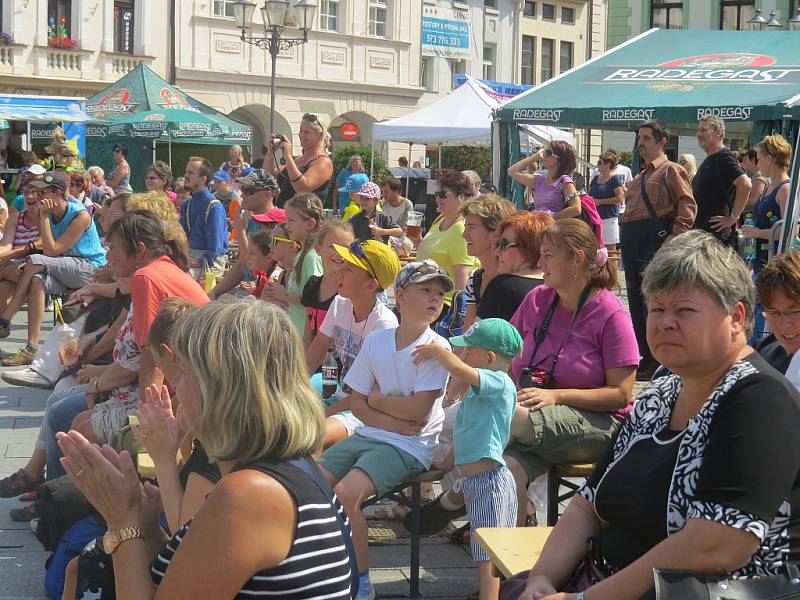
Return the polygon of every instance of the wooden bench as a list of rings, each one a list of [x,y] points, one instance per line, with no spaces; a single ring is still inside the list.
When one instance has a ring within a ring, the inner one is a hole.
[[[409,478],[400,483],[384,495],[370,497],[363,503],[362,508],[372,505],[381,500],[391,500],[410,509],[411,530],[410,557],[410,581],[409,598],[419,598],[419,583],[421,528],[421,484],[441,480],[444,475],[443,471],[431,470]],[[405,493],[407,488],[411,488],[411,498]]]
[[[519,527],[515,528],[479,528],[473,531],[479,544],[488,554],[493,564],[493,568],[497,576],[507,579],[530,569],[538,559],[544,545],[553,529],[549,527]]]
[[[556,524],[558,519],[559,505],[573,496],[581,486],[571,481],[567,478],[587,478],[594,472],[595,464],[563,464],[561,465],[555,465],[549,470],[548,478],[547,526],[552,527]],[[559,494],[561,487],[565,487],[569,490],[563,494]]]

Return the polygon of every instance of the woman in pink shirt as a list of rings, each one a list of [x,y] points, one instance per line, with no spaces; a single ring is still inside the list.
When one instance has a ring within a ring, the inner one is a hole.
[[[519,502],[518,525],[525,523],[528,483],[548,471],[554,463],[594,463],[602,456],[631,406],[636,369],[640,357],[631,321],[620,299],[609,290],[617,285],[616,266],[608,261],[604,249],[598,250],[596,240],[588,225],[578,219],[561,219],[544,231],[539,264],[545,285],[533,288],[510,320],[524,339],[524,352],[512,362],[512,372],[518,388],[517,408],[511,426],[511,444],[504,455],[516,482]]]

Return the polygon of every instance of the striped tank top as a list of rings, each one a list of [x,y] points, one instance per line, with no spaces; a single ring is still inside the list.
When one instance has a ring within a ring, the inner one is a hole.
[[[247,464],[238,465],[234,470],[253,469],[266,474],[278,481],[291,495],[297,507],[297,523],[295,537],[288,556],[275,567],[258,572],[247,580],[235,598],[240,599],[259,597],[295,600],[318,598],[346,600],[350,598],[350,563],[339,526],[331,505],[310,477],[298,468],[286,462],[263,458]],[[191,524],[191,519],[176,533],[151,564],[151,578],[157,586],[164,576],[174,555]],[[337,509],[347,519],[340,505],[334,496]],[[265,513],[265,521],[270,518]]]
[[[28,243],[37,241],[40,238],[38,226],[27,227],[24,222],[24,211],[18,213],[18,215],[13,244],[13,248],[16,248],[26,246]]]

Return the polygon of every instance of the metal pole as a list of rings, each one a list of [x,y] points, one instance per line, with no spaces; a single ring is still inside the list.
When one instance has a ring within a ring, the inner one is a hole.
[[[409,194],[410,178],[410,168],[408,165],[406,168],[406,184],[405,195],[407,198]],[[412,143],[409,143],[408,156],[411,160]]]
[[[272,27],[271,36],[269,48],[269,52],[271,56],[271,71],[270,94],[270,105],[269,134],[275,133],[274,126],[275,97],[276,95],[276,81],[275,81],[277,62],[277,57],[280,50],[279,40],[280,36],[280,33],[276,27]]]
[[[171,131],[168,130],[168,159],[171,170],[172,168],[172,156],[171,135]]]
[[[371,182],[373,179],[374,165],[375,143],[374,137],[371,142],[370,166],[370,178]]]

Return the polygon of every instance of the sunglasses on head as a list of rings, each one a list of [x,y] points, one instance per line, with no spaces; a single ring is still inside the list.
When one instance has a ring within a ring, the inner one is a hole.
[[[544,152],[545,156],[550,157],[560,158],[560,156],[559,156],[552,151],[552,149],[546,147],[545,149],[544,147]]]
[[[295,241],[288,238],[286,238],[278,236],[273,236],[273,240],[276,242],[282,242],[293,245],[299,247],[300,245]]]
[[[510,241],[504,238],[499,238],[494,244],[496,248],[503,252],[510,248],[518,247],[518,244]]]
[[[353,255],[357,256],[356,257],[365,261],[368,267],[370,275],[377,280],[378,278],[375,270],[365,253],[363,246],[366,244],[366,241],[357,240],[350,244],[349,248]]]

